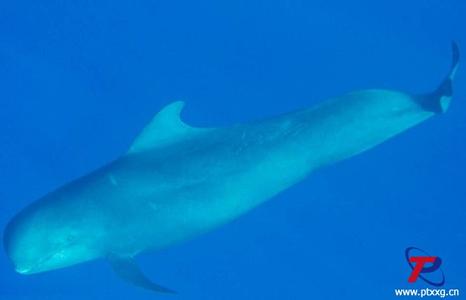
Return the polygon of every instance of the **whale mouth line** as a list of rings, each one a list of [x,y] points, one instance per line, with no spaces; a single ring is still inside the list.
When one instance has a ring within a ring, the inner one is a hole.
[[[15,266],[15,271],[20,274],[25,275],[27,275],[41,272],[41,266],[53,259],[60,256],[63,257],[63,250],[60,250],[60,251],[53,253],[42,258],[37,261],[36,263],[32,264],[28,267],[23,267]]]
[[[31,274],[31,272],[32,268],[21,268],[17,267],[19,268],[15,268],[15,271],[20,274],[25,275]]]
[[[15,271],[20,274],[25,275],[33,274],[39,272],[36,270],[40,269],[40,266],[45,262],[48,260],[49,257],[47,257],[47,259],[42,259],[38,262],[34,264],[27,267],[19,266],[15,266]]]

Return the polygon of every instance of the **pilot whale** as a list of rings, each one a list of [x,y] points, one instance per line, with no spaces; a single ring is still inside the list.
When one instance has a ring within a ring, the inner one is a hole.
[[[139,135],[125,154],[111,163],[48,194],[20,211],[7,225],[4,232],[4,248],[16,271],[22,274],[32,274],[65,267],[100,258],[108,259],[116,273],[125,280],[140,287],[159,292],[169,293],[174,291],[150,281],[138,267],[134,259],[140,253],[167,247],[205,233],[240,216],[298,182],[315,170],[361,153],[447,109],[452,97],[452,81],[458,66],[460,52],[454,42],[452,65],[446,77],[432,93],[415,95],[389,90],[361,90],[330,99],[319,105],[258,121],[221,128],[195,128],[181,121],[182,102],[175,102],[162,109]]]

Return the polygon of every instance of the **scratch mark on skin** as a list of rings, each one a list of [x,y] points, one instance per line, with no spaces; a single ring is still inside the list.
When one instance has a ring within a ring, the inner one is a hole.
[[[110,181],[113,186],[118,186],[118,183],[114,176],[111,174],[109,176]]]

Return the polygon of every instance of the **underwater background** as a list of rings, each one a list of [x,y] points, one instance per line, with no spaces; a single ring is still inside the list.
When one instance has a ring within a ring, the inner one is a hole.
[[[187,104],[182,116],[185,121],[196,126],[224,126],[266,117],[317,104],[329,97],[364,88],[383,88],[425,93],[436,88],[450,67],[452,39],[457,41],[465,59],[466,53],[466,0],[303,1],[0,1],[0,226],[2,230],[12,216],[25,206],[51,190],[116,158],[127,150],[132,141],[156,112],[169,102],[183,99]],[[466,65],[463,58],[454,83],[454,97],[449,111],[422,124],[370,151],[339,164],[320,170],[252,212],[220,229],[178,246],[138,257],[138,261],[151,279],[180,293],[176,297],[159,295],[128,285],[114,275],[107,262],[100,260],[50,272],[28,276],[16,275],[3,250],[0,255],[0,299],[192,299],[394,299],[394,288],[430,286],[421,281],[409,285],[407,279],[411,271],[404,257],[406,247],[416,246],[442,258],[447,288],[458,288],[466,294]]]

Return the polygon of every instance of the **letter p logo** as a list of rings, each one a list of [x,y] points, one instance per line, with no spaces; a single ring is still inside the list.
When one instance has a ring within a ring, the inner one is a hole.
[[[416,282],[418,278],[420,278],[430,285],[437,286],[441,286],[445,283],[445,278],[443,272],[440,268],[442,261],[439,256],[432,256],[428,254],[424,251],[415,247],[411,247],[406,249],[405,253],[406,259],[412,270],[407,282],[413,283]],[[429,280],[421,274],[432,273],[438,270],[440,270],[441,277],[441,281],[433,281]],[[411,251],[414,251],[421,252],[426,255],[410,256]]]
[[[436,271],[440,266],[441,262],[441,261],[438,257],[434,256],[413,256],[409,258],[410,262],[415,264],[412,272],[409,278],[408,277],[408,282],[412,283],[416,281],[421,273],[428,273]],[[426,263],[432,263],[431,267],[425,268],[424,267]]]

